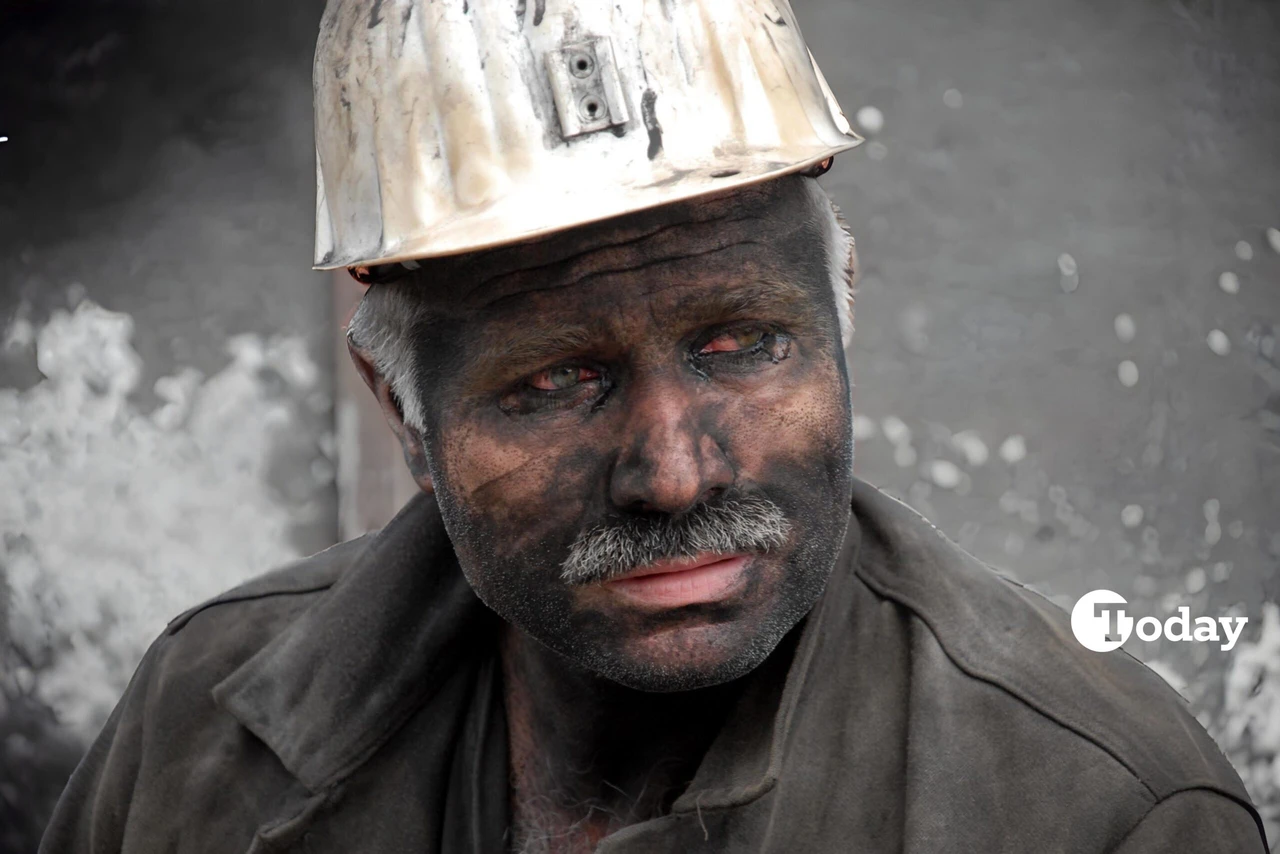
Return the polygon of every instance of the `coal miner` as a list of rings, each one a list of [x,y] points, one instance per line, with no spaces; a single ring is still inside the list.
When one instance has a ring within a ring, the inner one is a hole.
[[[351,353],[399,439],[420,492],[384,529],[261,577],[175,619],[153,645],[108,724],[69,784],[43,843],[43,852],[451,852],[929,852],[1264,852],[1261,824],[1236,774],[1175,692],[1131,656],[1085,650],[1060,608],[971,558],[911,510],[854,477],[850,370],[854,245],[815,177],[857,141],[811,57],[785,0],[332,0],[323,18],[315,63],[318,200],[316,267],[347,270],[370,286],[347,330]]]

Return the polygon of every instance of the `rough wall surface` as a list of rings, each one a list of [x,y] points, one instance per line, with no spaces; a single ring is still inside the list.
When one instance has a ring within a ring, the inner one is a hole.
[[[101,726],[146,646],[173,614],[269,566],[328,545],[335,537],[328,278],[309,272],[313,174],[309,97],[310,55],[320,3],[60,3],[0,4],[0,137],[0,272],[0,852],[31,852],[49,809],[88,739]]]
[[[859,473],[905,498],[967,548],[1069,605],[1083,591],[1105,586],[1127,596],[1136,613],[1247,614],[1245,640],[1228,654],[1211,646],[1133,641],[1129,647],[1180,689],[1219,739],[1274,822],[1280,811],[1280,396],[1280,231],[1280,62],[1275,4],[1184,2],[795,0],[803,29],[836,94],[871,141],[823,179],[855,230],[864,264],[854,345]],[[320,549],[335,537],[328,280],[310,275],[312,159],[309,71],[319,0],[293,4],[93,2],[0,5],[0,167],[0,647],[0,852],[28,851],[67,772],[163,620],[212,592],[290,556]]]

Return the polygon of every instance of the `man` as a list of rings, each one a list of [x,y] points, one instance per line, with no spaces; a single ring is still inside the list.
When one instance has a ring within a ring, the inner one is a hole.
[[[686,852],[898,851],[917,852],[1265,852],[1260,822],[1234,772],[1173,691],[1131,657],[1083,650],[1058,608],[971,559],[910,510],[854,478],[849,375],[851,242],[812,175],[855,141],[806,53],[788,6],[771,0],[596,3],[334,0],[317,49],[318,266],[348,266],[372,285],[348,329],[352,355],[389,419],[421,491],[385,529],[258,579],[176,619],[149,652],[116,712],[69,785],[42,847],[45,852]]]

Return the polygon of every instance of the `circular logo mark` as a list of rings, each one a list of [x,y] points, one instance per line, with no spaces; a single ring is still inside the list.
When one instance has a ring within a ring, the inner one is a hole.
[[[1127,639],[1132,629],[1133,622],[1119,606],[1127,604],[1127,600],[1119,594],[1109,590],[1094,590],[1081,597],[1071,611],[1071,627],[1076,638],[1087,649],[1097,652],[1106,652],[1119,648]],[[1112,619],[1113,613],[1116,617],[1114,625]]]

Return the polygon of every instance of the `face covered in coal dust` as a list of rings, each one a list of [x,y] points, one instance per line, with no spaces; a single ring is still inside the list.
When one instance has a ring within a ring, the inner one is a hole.
[[[479,597],[505,620],[577,664],[629,687],[654,691],[689,690],[737,678],[757,666],[812,607],[826,584],[849,519],[852,451],[849,394],[826,244],[831,213],[811,180],[789,177],[708,201],[668,206],[537,242],[425,265],[415,285],[429,292],[427,318],[414,333],[424,414],[420,438],[428,471],[464,573]]]

